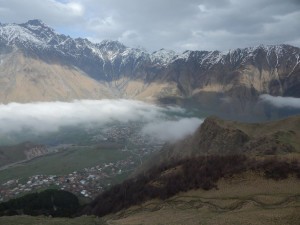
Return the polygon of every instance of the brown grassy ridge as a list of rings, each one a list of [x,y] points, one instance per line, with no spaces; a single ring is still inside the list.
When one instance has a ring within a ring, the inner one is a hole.
[[[285,179],[291,175],[296,176],[299,180],[300,176],[300,164],[298,160],[292,159],[288,161],[274,157],[263,160],[248,157],[244,155],[228,155],[224,156],[214,155],[202,156],[194,158],[185,159],[168,163],[152,169],[148,172],[126,181],[121,184],[117,185],[100,195],[82,211],[82,214],[93,214],[98,216],[102,216],[122,210],[134,205],[141,204],[152,199],[167,199],[180,193],[196,189],[201,189],[205,190],[218,189],[217,183],[220,179],[229,177],[249,171],[253,171],[258,173],[262,173],[265,178],[277,180]]]
[[[205,119],[205,120],[193,135],[188,136],[183,139],[173,143],[166,144],[161,151],[155,154],[140,167],[135,174],[142,173],[150,169],[155,166],[171,161],[206,155],[210,155],[245,154],[252,157],[281,156],[279,157],[285,156],[289,157],[292,155],[298,156],[300,152],[300,115],[292,116],[281,120],[262,123],[247,123],[225,120],[212,116]]]
[[[300,195],[300,180],[294,176],[281,180],[265,179],[263,174],[252,171],[237,174],[232,177],[221,178],[217,183],[218,189],[212,189],[208,191],[201,189],[197,189],[179,193],[172,197],[165,200],[153,199],[144,203],[127,208],[116,213],[99,218],[94,216],[85,216],[74,218],[51,218],[43,216],[38,217],[24,216],[0,217],[0,224],[37,225],[59,225],[61,224],[68,225],[154,225],[232,225],[236,224],[259,225],[292,225],[297,224],[300,219],[299,211],[300,203],[299,199]],[[170,174],[174,170],[170,170],[165,174]]]
[[[289,178],[282,180],[265,179],[262,174],[250,171],[227,178],[222,178],[217,182],[218,188],[207,191],[199,189],[182,192],[168,199],[164,200],[155,199],[120,211],[120,212],[108,215],[102,218],[107,224],[120,225],[184,225],[231,225],[235,224],[260,225],[292,225],[297,224],[300,218],[299,211],[300,203],[299,199],[300,193],[300,180],[295,177],[290,176]]]

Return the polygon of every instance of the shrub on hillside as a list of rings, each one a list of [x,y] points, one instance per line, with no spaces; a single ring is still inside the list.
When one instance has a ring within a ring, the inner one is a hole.
[[[11,200],[0,204],[0,216],[9,215],[16,215],[23,214],[35,216],[40,215],[50,215],[56,217],[66,217],[71,216],[76,213],[79,208],[79,202],[77,197],[73,194],[69,192],[60,190],[45,190],[44,192],[28,194],[22,197]]]

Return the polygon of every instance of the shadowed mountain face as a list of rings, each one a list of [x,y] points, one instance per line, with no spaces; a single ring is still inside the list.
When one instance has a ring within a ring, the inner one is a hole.
[[[236,107],[235,111],[244,111],[251,107],[247,103],[256,102],[258,96],[264,93],[275,95],[300,97],[300,49],[289,45],[262,46],[231,50],[227,52],[211,51],[186,51],[179,54],[164,49],[151,53],[139,48],[129,48],[116,41],[105,41],[95,44],[86,39],[79,38],[75,39],[57,33],[41,21],[37,20],[31,20],[22,24],[0,24],[0,85],[2,90],[0,102],[18,101],[25,102],[34,100],[68,100],[77,98],[104,98],[123,97],[151,101],[159,101],[165,103],[176,103],[188,100],[204,106],[208,101],[213,109],[220,106],[226,108],[229,103]],[[25,88],[21,88],[19,84],[25,82]],[[38,99],[34,96],[39,95]]]

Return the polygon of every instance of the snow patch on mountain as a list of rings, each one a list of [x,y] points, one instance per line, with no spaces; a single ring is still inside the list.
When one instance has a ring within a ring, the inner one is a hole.
[[[185,51],[181,54],[177,54],[179,55],[175,56],[173,61],[180,60],[188,61],[187,60],[189,59],[190,55],[192,52],[193,51],[188,50],[186,51]]]
[[[8,45],[13,45],[18,42],[28,46],[33,44],[41,46],[45,46],[45,43],[37,38],[35,35],[28,30],[18,25],[14,24],[8,24],[10,25],[1,26],[0,29],[0,36],[5,40],[6,40]]]
[[[170,63],[174,58],[176,55],[175,51],[163,49],[160,49],[160,50],[153,52],[150,57],[152,62],[155,64],[166,65]]]

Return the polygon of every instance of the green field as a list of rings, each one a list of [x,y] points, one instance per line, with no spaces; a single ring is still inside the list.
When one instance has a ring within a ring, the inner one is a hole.
[[[92,167],[100,164],[114,162],[124,159],[130,155],[130,152],[125,152],[120,150],[116,148],[107,148],[103,149],[98,147],[72,147],[72,148],[53,154],[38,158],[32,160],[25,163],[22,163],[10,168],[0,171],[0,183],[4,182],[11,179],[20,179],[32,176],[41,174],[46,175],[62,175],[66,174],[83,169],[87,167]]]

